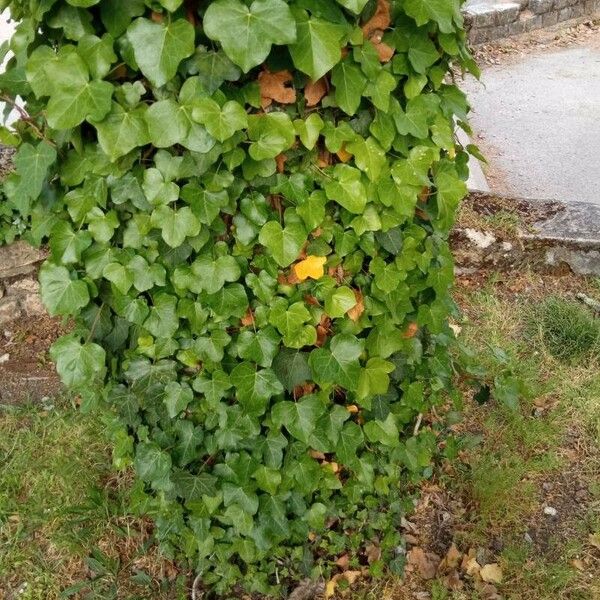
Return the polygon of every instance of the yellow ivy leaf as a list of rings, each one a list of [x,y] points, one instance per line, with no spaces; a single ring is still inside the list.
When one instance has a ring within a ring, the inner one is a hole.
[[[326,257],[314,256],[307,256],[305,259],[295,264],[293,268],[294,273],[299,280],[304,282],[307,278],[320,279],[324,274],[324,266],[326,262]]]
[[[334,579],[332,579],[327,582],[325,592],[325,597],[327,600],[332,597],[334,596],[336,587],[338,582]]]

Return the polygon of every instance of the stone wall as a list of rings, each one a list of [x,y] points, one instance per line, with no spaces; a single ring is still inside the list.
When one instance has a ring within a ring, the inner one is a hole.
[[[471,0],[465,5],[464,14],[470,39],[473,44],[483,43],[501,38],[513,36],[539,29],[552,26],[565,21],[587,17],[592,17],[600,14],[600,0]]]
[[[37,273],[39,265],[45,257],[44,252],[33,248],[24,242],[17,242],[10,245],[0,247],[0,326],[4,325],[24,317],[34,317],[45,313],[39,294],[39,284],[37,280]]]

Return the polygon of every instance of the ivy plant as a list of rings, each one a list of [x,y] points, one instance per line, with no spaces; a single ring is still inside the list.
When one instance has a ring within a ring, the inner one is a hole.
[[[50,254],[40,273],[42,297],[51,314],[73,318],[74,327],[50,351],[62,380],[81,396],[83,409],[103,409],[113,441],[115,465],[136,469],[135,509],[153,517],[164,553],[188,562],[206,587],[218,592],[281,593],[300,579],[330,573],[341,554],[356,568],[367,565],[374,576],[403,567],[399,521],[410,504],[407,487],[430,473],[437,437],[429,426],[414,427],[414,420],[445,399],[451,388],[453,334],[448,324],[453,267],[447,239],[458,203],[466,192],[467,152],[454,139],[455,124],[465,127],[468,104],[453,79],[461,70],[472,69],[458,0],[0,0],[18,23],[15,35],[2,49],[13,53],[0,80],[3,98],[23,105],[12,135],[16,137],[15,171],[4,181],[3,192],[28,228],[26,238],[33,244],[47,244]]]

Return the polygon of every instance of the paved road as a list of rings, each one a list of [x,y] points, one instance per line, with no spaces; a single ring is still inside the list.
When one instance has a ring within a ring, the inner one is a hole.
[[[588,202],[600,205],[600,35],[583,45],[566,49],[547,49],[541,53],[525,56],[517,62],[483,68],[482,83],[471,81],[466,85],[473,107],[471,120],[475,133],[474,142],[479,144],[489,159],[488,182],[493,192],[533,198]]]

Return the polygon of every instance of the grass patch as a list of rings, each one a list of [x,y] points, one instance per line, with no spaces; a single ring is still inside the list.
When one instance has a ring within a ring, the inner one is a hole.
[[[56,600],[73,597],[89,600],[177,598],[186,598],[184,579],[176,580],[177,574],[170,563],[161,559],[153,545],[149,523],[128,516],[130,480],[128,475],[116,476],[111,468],[110,455],[100,422],[91,417],[82,415],[65,400],[56,400],[56,406],[0,407],[0,588],[7,596],[27,600]]]
[[[575,301],[555,296],[551,296],[532,309],[528,319],[529,330],[537,339],[545,350],[559,360],[576,363],[586,359],[597,359],[600,354],[600,319],[596,318],[588,308]]]

